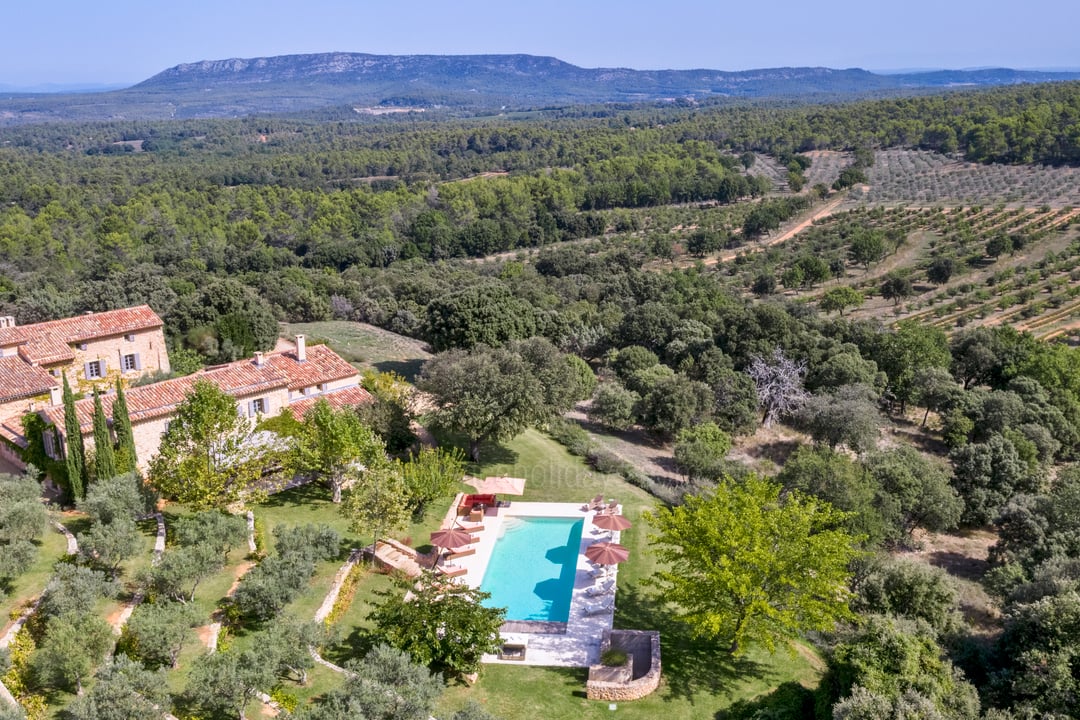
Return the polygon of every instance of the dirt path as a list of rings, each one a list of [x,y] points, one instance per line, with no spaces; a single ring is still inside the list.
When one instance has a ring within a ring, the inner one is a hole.
[[[703,260],[703,264],[707,266],[734,260],[737,256],[750,252],[754,253],[761,252],[768,248],[785,242],[809,227],[816,221],[832,215],[847,198],[847,194],[842,194],[828,202],[814,213],[781,232],[775,236],[771,237],[765,242],[748,248],[744,247],[731,252]]]
[[[990,567],[988,559],[990,549],[998,539],[994,533],[985,529],[977,529],[954,533],[932,533],[919,529],[914,532],[914,539],[920,546],[920,550],[899,554],[903,557],[908,557],[943,569],[952,577],[958,589],[960,611],[978,634],[989,635],[999,632],[1001,625],[1000,610],[981,585],[980,580]]]
[[[564,417],[578,423],[588,432],[591,440],[603,448],[625,460],[653,479],[663,482],[681,483],[685,479],[676,471],[672,446],[653,439],[640,429],[624,431],[614,431],[602,428],[590,422],[586,415],[587,402],[579,404]]]

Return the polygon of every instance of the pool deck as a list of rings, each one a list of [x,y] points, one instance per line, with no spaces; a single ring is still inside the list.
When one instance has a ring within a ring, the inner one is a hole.
[[[602,633],[613,628],[614,594],[594,598],[588,596],[585,591],[596,583],[591,574],[593,567],[584,554],[585,548],[593,543],[609,539],[613,533],[595,527],[592,523],[595,512],[582,510],[583,503],[513,502],[507,508],[489,508],[483,520],[484,529],[476,534],[478,540],[470,546],[476,553],[455,560],[454,564],[468,571],[456,579],[474,588],[479,587],[506,517],[552,517],[585,519],[579,551],[569,616],[565,633],[502,632],[503,643],[526,645],[524,660],[500,660],[496,655],[484,655],[483,662],[496,664],[583,667],[598,663]],[[588,615],[585,611],[586,604],[602,603],[609,603],[610,609]],[[617,566],[612,566],[607,577],[616,578]],[[619,533],[615,531],[613,540],[618,543]],[[461,522],[466,527],[473,523]]]

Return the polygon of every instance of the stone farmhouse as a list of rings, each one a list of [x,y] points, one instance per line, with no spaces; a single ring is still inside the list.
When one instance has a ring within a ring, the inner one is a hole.
[[[294,349],[266,353],[256,352],[253,358],[203,369],[195,374],[132,388],[125,392],[140,468],[144,470],[156,452],[175,410],[197,380],[211,381],[236,399],[238,412],[253,419],[276,416],[288,407],[299,420],[322,397],[335,407],[355,406],[373,402],[373,397],[360,386],[360,377],[356,369],[327,346],[318,345],[308,348],[304,335],[297,335]],[[59,392],[54,390],[55,402],[39,410],[42,417],[57,428],[56,434],[46,432],[45,443],[46,452],[55,459],[62,460],[64,443],[64,410]],[[88,449],[93,447],[93,399],[85,398],[74,403],[85,445]],[[102,396],[103,409],[110,419],[115,392]]]
[[[24,414],[50,404],[53,394],[59,395],[61,373],[65,373],[75,392],[86,392],[96,385],[113,385],[117,376],[130,381],[146,373],[168,372],[170,368],[161,319],[146,305],[20,326],[11,316],[0,317],[0,457],[21,467],[19,449],[26,446],[21,420]]]

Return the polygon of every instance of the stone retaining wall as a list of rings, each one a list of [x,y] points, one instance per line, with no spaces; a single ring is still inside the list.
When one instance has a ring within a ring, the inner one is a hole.
[[[658,687],[661,673],[660,634],[656,631],[620,630],[605,631],[601,644],[601,654],[610,648],[624,650],[631,658],[631,679],[624,681],[609,681],[611,669],[598,664],[590,667],[589,678],[586,688],[588,700],[627,701],[640,699],[654,692]],[[647,658],[647,663],[639,661]]]

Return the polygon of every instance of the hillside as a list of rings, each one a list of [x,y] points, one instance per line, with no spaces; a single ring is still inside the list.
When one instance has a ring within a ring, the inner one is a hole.
[[[1074,79],[1080,74],[993,69],[881,75],[862,70],[815,67],[758,69],[734,72],[708,69],[680,70],[637,70],[622,68],[582,68],[554,58],[528,55],[375,55],[359,53],[325,53],[242,59],[213,60],[176,65],[132,87],[110,92],[55,94],[13,94],[0,99],[0,124],[71,120],[154,119],[244,116],[252,114],[301,112],[336,106],[352,107],[360,113],[370,108],[451,108],[457,111],[591,103],[624,103],[724,97],[749,98],[821,95],[836,97],[882,93],[894,94],[922,89],[987,86]]]

